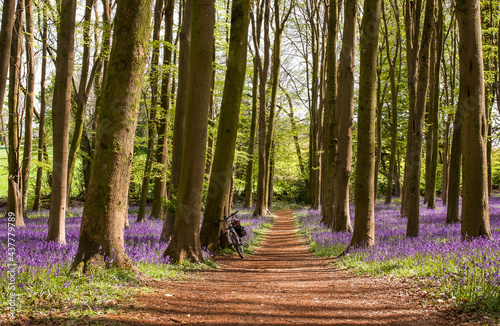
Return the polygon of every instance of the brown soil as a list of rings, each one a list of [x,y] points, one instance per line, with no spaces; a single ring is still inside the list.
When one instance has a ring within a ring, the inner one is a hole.
[[[458,318],[448,311],[439,311],[435,308],[423,308],[420,299],[408,285],[386,278],[359,276],[350,271],[333,267],[330,259],[318,259],[312,257],[306,244],[296,237],[290,209],[278,213],[274,225],[257,253],[242,260],[237,256],[220,258],[221,269],[197,272],[196,276],[183,281],[172,281],[156,283],[156,292],[140,296],[122,313],[99,322],[128,325],[325,325],[461,325],[464,318]]]

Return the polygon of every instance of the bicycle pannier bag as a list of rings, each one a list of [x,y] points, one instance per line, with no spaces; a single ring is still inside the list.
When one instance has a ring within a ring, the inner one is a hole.
[[[243,237],[247,235],[247,233],[243,226],[242,227],[239,220],[233,220],[231,224],[239,237]]]

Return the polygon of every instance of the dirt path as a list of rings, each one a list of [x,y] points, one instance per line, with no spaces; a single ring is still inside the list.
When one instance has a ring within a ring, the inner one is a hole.
[[[308,246],[295,236],[291,210],[279,212],[273,227],[256,254],[248,257],[244,260],[235,257],[221,258],[222,269],[199,272],[199,276],[185,281],[162,282],[156,293],[140,296],[135,304],[124,315],[112,317],[114,321],[124,325],[197,325],[355,325],[457,325],[447,318],[447,314],[433,310],[426,310],[413,300],[409,290],[397,282],[392,282],[386,278],[376,278],[357,276],[345,270],[340,270],[328,265],[330,260],[313,258],[309,253]]]

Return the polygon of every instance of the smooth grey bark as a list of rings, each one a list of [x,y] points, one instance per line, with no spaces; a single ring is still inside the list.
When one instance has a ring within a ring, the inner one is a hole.
[[[25,35],[26,47],[27,69],[26,76],[27,83],[25,105],[25,136],[23,153],[22,168],[21,174],[22,178],[22,197],[23,213],[26,217],[27,209],[27,202],[29,183],[29,179],[31,163],[33,142],[33,121],[34,109],[35,75],[34,53],[33,46],[33,4],[32,0],[26,0],[26,6],[25,10],[26,16],[26,31]]]
[[[215,0],[194,0],[192,8],[192,34],[189,58],[189,70],[187,94],[187,101],[183,139],[182,164],[174,227],[171,240],[163,255],[174,261],[186,261],[199,262],[203,260],[201,251],[199,227],[201,216],[201,210],[204,174],[205,168],[207,131],[208,121],[208,107],[210,103],[210,85],[209,81],[212,74],[212,60],[213,34],[215,22]]]
[[[323,154],[321,158],[322,167],[321,172],[321,210],[322,222],[328,226],[334,226],[335,222],[335,217],[334,206],[337,189],[334,188],[335,180],[335,169],[338,140],[339,124],[339,107],[337,104],[337,56],[338,11],[337,0],[331,0],[328,9],[328,35],[326,47],[326,77],[328,81],[326,89],[326,95],[324,109],[323,127],[322,140]]]
[[[343,37],[339,63],[338,80],[337,109],[339,113],[338,152],[336,156],[335,173],[335,183],[336,193],[334,205],[333,231],[352,231],[349,207],[349,191],[352,157],[352,143],[354,104],[355,66],[357,10],[358,4],[357,0],[345,0]]]
[[[391,49],[389,39],[389,35],[385,13],[385,6],[382,11],[384,24],[386,47],[389,69],[389,74],[391,94],[391,106],[390,110],[391,124],[391,137],[390,152],[389,167],[387,179],[387,190],[385,199],[385,203],[388,204],[392,202],[392,185],[397,178],[396,159],[396,155],[398,132],[398,125],[397,121],[398,113],[398,88],[396,84],[396,65],[401,49],[401,39],[399,21],[398,2],[395,0],[393,8],[397,26],[396,39],[395,52],[392,59],[390,53]]]
[[[46,91],[45,87],[47,64],[47,32],[48,28],[47,23],[47,16],[46,7],[43,5],[42,14],[42,57],[41,70],[40,93],[40,109],[38,147],[38,154],[37,159],[40,163],[40,165],[37,169],[36,183],[35,188],[35,195],[33,209],[35,211],[39,210],[41,205],[43,168],[41,164],[44,160],[43,149],[44,151],[45,137],[45,122],[46,100]]]
[[[70,118],[71,112],[71,93],[74,56],[75,19],[76,11],[76,0],[62,0],[61,5],[60,26],[58,34],[56,68],[52,109],[53,133],[53,167],[51,199],[49,221],[49,229],[47,241],[55,241],[61,244],[66,244],[65,227],[65,222],[67,207],[68,152]]]
[[[173,131],[172,148],[171,171],[170,179],[168,189],[168,199],[174,203],[177,201],[179,183],[182,164],[183,141],[183,137],[185,125],[185,118],[186,104],[188,100],[187,93],[189,65],[190,63],[189,58],[191,38],[191,28],[193,0],[186,0],[184,5],[181,29],[180,34],[178,74],[178,83]],[[166,216],[164,222],[160,239],[162,241],[167,241],[171,239],[172,234],[175,222],[175,213],[167,210]],[[210,58],[213,56],[210,53]]]
[[[84,270],[107,263],[120,268],[132,270],[137,274],[144,276],[129,260],[124,247],[124,227],[128,206],[128,194],[133,156],[133,143],[137,120],[141,91],[148,48],[151,8],[152,0],[131,0],[118,2],[115,16],[113,40],[110,54],[109,63],[103,85],[97,123],[97,132],[89,187],[84,208],[77,252],[71,269]]]
[[[21,114],[19,98],[20,86],[22,47],[22,39],[24,0],[18,0],[16,10],[16,19],[13,28],[10,56],[8,106],[9,110],[8,127],[8,186],[7,213],[13,212],[15,215],[15,226],[24,226],[22,198],[22,194],[20,154],[20,144],[19,139],[21,120],[20,122]]]
[[[463,118],[462,122],[463,178],[463,191],[461,232],[462,238],[467,239],[478,237],[491,237],[489,214],[486,145],[487,125],[484,96],[484,75],[483,66],[480,0],[458,0],[456,4],[459,34],[460,91],[459,104],[462,108]]]
[[[252,215],[256,217],[262,217],[266,215],[267,211],[266,177],[267,173],[266,168],[266,122],[267,119],[266,114],[266,88],[269,70],[270,42],[269,32],[270,18],[270,0],[265,0],[264,23],[264,54],[263,63],[259,51],[256,51],[257,62],[259,69],[259,75],[260,79],[259,84],[259,105],[258,128],[259,141],[258,146],[258,165],[259,163],[257,182],[257,190],[255,208]],[[255,49],[260,49],[255,39],[254,40]]]
[[[167,176],[168,154],[168,117],[170,109],[170,104],[172,93],[172,88],[171,73],[170,66],[172,62],[173,30],[173,20],[175,0],[166,0],[165,13],[165,32],[164,39],[165,41],[163,59],[163,67],[168,70],[163,73],[161,91],[161,105],[157,117],[157,130],[158,136],[156,152],[156,160],[158,168],[155,174],[152,208],[150,218],[161,219],[165,219],[165,203],[167,192],[166,180]]]
[[[200,234],[202,246],[213,252],[221,248],[221,240],[226,232],[226,227],[224,223],[217,223],[225,215],[224,207],[231,204],[231,186],[233,178],[233,166],[234,162],[240,110],[246,71],[246,63],[250,6],[250,0],[234,0],[232,5],[229,50],[224,88],[222,98],[215,151],[213,157],[212,172],[210,176],[204,216]]]
[[[425,114],[428,89],[429,67],[430,50],[434,28],[434,22],[435,0],[428,0],[426,4],[424,22],[420,46],[418,64],[418,75],[415,108],[410,118],[408,127],[410,136],[407,140],[407,149],[405,167],[405,194],[404,204],[408,206],[407,225],[406,237],[417,237],[419,233],[420,191],[420,175],[423,126]]]
[[[11,45],[13,29],[15,17],[16,0],[6,0],[3,2],[2,15],[1,27],[0,36],[0,103],[4,104],[4,98],[7,81],[9,66],[10,59],[11,55]],[[3,105],[0,105],[0,116],[2,116],[3,109]]]
[[[254,64],[254,73],[252,81],[253,81],[252,90],[252,112],[250,130],[250,135],[248,149],[247,148],[248,160],[246,169],[245,184],[245,196],[244,207],[252,207],[252,195],[254,160],[254,151],[256,140],[257,111],[258,97],[258,91],[259,73],[255,58],[255,56],[253,60]]]
[[[360,75],[359,94],[364,94],[359,98],[358,117],[358,129],[365,132],[358,132],[358,139],[357,170],[355,182],[355,218],[353,234],[349,247],[364,246],[373,246],[375,239],[374,194],[375,152],[375,127],[376,93],[377,50],[381,10],[381,0],[365,0],[363,10],[364,14],[361,22],[360,53]]]
[[[141,189],[139,204],[139,208],[137,216],[137,222],[141,222],[145,221],[146,208],[149,191],[149,186],[151,177],[151,173],[153,164],[155,144],[157,128],[158,95],[159,65],[159,60],[160,44],[159,44],[161,28],[161,23],[163,19],[163,6],[164,0],[156,0],[154,9],[152,54],[150,68],[151,105],[148,114],[148,135],[146,159]]]

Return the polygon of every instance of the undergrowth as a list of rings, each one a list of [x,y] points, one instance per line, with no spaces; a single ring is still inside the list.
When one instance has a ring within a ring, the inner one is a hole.
[[[346,256],[338,257],[347,247],[352,234],[343,232],[333,232],[320,223],[319,212],[302,210],[295,213],[295,222],[298,228],[298,234],[306,238],[313,254],[319,257],[336,257],[334,264],[341,268],[349,268],[360,274],[376,276],[390,276],[402,280],[412,279],[425,293],[429,304],[439,304],[466,312],[477,311],[492,313],[497,316],[500,310],[500,237],[495,233],[492,239],[482,238],[467,242],[460,240],[460,225],[446,226],[442,217],[443,210],[437,210],[427,215],[425,210],[421,217],[421,234],[418,238],[408,239],[404,236],[405,221],[380,209],[376,210],[376,246],[367,249],[361,248],[351,250]],[[498,232],[496,224],[500,218],[495,214],[496,204],[500,204],[493,201],[492,215],[492,232]]]

